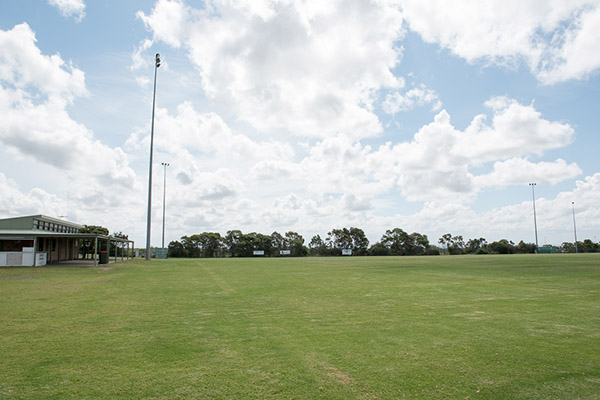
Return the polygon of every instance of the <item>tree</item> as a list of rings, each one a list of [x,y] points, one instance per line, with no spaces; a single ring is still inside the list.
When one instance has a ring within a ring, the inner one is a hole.
[[[590,239],[586,239],[582,242],[578,242],[578,250],[582,252],[591,253],[599,252],[600,250],[600,244],[596,243],[595,243]]]
[[[355,255],[362,255],[366,254],[369,242],[363,230],[359,228],[352,227],[349,229],[345,228],[341,229],[333,229],[328,234],[327,242],[332,250],[335,249],[334,253],[337,255],[341,254],[341,250],[346,249],[351,249]]]
[[[168,246],[168,257],[170,258],[185,257],[185,252],[184,247],[182,243],[178,241],[171,241]]]
[[[367,251],[369,245],[369,241],[366,236],[363,230],[352,226],[349,230],[349,234],[352,241],[352,246],[353,254],[358,255],[365,255]]]
[[[532,254],[536,252],[536,245],[533,243],[526,243],[522,240],[517,244],[516,249],[516,253],[527,254],[527,253],[531,253]]]
[[[223,245],[223,239],[219,233],[213,232],[205,232],[197,236],[198,244],[201,249],[202,253],[202,257],[214,257],[221,252]]]
[[[383,245],[389,249],[389,253],[393,255],[418,255],[427,254],[429,251],[429,241],[426,235],[415,232],[408,234],[400,228],[394,228],[394,229],[386,231],[381,240],[382,245]]]
[[[463,237],[461,235],[453,236],[448,233],[443,235],[439,238],[438,243],[446,246],[447,252],[449,254],[463,254],[465,245]]]
[[[345,249],[352,249],[352,239],[350,236],[350,231],[346,228],[341,229],[332,229],[332,231],[328,232],[328,236],[326,240],[329,248],[334,249],[340,250]]]
[[[273,255],[276,256],[280,255],[280,251],[282,250],[289,249],[289,245],[287,240],[282,235],[275,231],[271,235],[271,246],[273,250]]]
[[[459,235],[452,237],[452,244],[450,247],[452,254],[463,254],[465,245],[462,235]]]
[[[491,253],[502,254],[514,254],[516,250],[513,242],[506,239],[502,239],[488,244],[488,248]]]
[[[328,251],[327,252],[328,249],[326,244],[318,234],[311,238],[311,240],[308,246],[309,247],[309,251],[312,256],[322,256],[327,255]]]
[[[285,235],[285,239],[288,245],[292,256],[296,257],[305,256],[308,254],[308,251],[304,245],[304,239],[299,233],[291,231],[287,231]]]
[[[450,233],[446,233],[439,238],[438,243],[439,243],[447,248],[447,254],[450,254],[450,247],[452,244],[452,236]]]
[[[385,256],[390,255],[390,251],[388,247],[382,243],[381,242],[377,242],[368,249],[367,254],[367,255],[372,256]]]
[[[389,254],[394,255],[406,255],[405,243],[408,239],[409,235],[404,231],[400,228],[395,228],[391,230],[386,230],[385,234],[381,237],[381,244],[385,246],[389,250]]]
[[[82,239],[80,247],[80,251],[85,259],[87,254],[93,254],[96,252],[95,245],[95,240],[87,239]],[[109,235],[109,230],[105,227],[93,225],[86,225],[79,231],[82,233],[88,233],[100,235]],[[105,248],[104,240],[99,243],[100,249]]]
[[[196,258],[200,257],[200,250],[199,235],[192,235],[190,236],[181,236],[182,245],[185,257],[192,258]]]
[[[242,239],[243,233],[239,230],[231,230],[227,232],[227,233],[224,239],[224,243],[225,243],[232,257],[240,256],[240,243]]]
[[[121,241],[116,241],[115,243],[113,255],[118,256],[119,256],[123,255],[124,251],[124,245],[125,243]],[[117,232],[112,235],[113,237],[121,239],[128,240],[128,235],[121,232]]]
[[[272,238],[270,235],[266,235],[254,232],[245,234],[238,230],[227,231],[227,234],[223,240],[227,247],[232,257],[252,257],[255,250],[263,250],[265,255],[271,255],[273,251]]]
[[[273,249],[271,242],[271,237],[260,233],[253,232],[249,234],[244,235],[247,239],[252,245],[249,255],[252,257],[254,250],[263,250],[265,255],[272,255]]]
[[[575,246],[573,242],[563,242],[560,247],[562,253],[575,253]]]
[[[487,253],[486,247],[487,245],[487,240],[484,238],[475,238],[467,241],[465,249],[466,254],[483,254]]]
[[[429,247],[429,241],[426,235],[421,234],[416,232],[414,232],[409,235],[406,245],[408,255],[422,255],[426,253]]]
[[[103,235],[109,235],[109,230],[106,228],[101,226],[91,225],[83,225],[85,226],[81,229],[81,233],[89,233]]]

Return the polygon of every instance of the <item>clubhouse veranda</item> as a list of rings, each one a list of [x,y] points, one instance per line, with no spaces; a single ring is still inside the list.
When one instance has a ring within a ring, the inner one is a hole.
[[[94,233],[84,233],[85,226],[64,220],[43,215],[33,215],[28,216],[0,219],[0,266],[42,266],[48,264],[59,264],[82,260],[85,255],[85,251],[82,252],[82,244],[87,243],[92,249],[90,262],[95,264],[108,262],[111,252],[118,244],[123,250],[118,258],[115,250],[113,262],[130,257],[134,247],[134,241],[109,235]]]

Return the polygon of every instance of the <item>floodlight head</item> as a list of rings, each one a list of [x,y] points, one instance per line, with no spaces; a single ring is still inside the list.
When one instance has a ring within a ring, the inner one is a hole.
[[[160,67],[161,63],[160,55],[158,52],[156,55],[156,66],[157,68]]]

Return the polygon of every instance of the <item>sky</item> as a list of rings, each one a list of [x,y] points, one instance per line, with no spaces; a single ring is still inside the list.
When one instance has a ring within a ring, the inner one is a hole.
[[[40,214],[126,233],[140,248],[145,246],[155,53],[163,60],[157,71],[152,198],[152,245],[161,247],[164,182],[166,177],[165,245],[185,235],[206,232],[299,232],[307,242],[318,233],[323,239],[332,228],[361,227],[373,245],[389,228],[425,234],[434,245],[445,232],[470,238],[535,242],[533,196],[535,200],[539,245],[574,241],[574,216],[578,239],[600,240],[600,109],[600,35],[600,0],[491,0],[487,2],[398,0],[156,0],[22,0],[0,2],[0,218]]]

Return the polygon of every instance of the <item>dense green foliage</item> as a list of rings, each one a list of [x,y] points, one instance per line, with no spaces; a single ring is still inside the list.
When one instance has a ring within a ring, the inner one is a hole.
[[[600,259],[596,254],[564,255],[538,255],[437,257],[257,258],[141,260],[100,267],[0,268],[0,355],[0,398],[20,399],[61,398],[92,398],[327,399],[440,399],[598,399],[600,388]]]
[[[306,246],[304,238],[296,232],[289,231],[283,235],[277,232],[267,235],[255,232],[245,233],[239,230],[230,230],[224,237],[215,232],[207,232],[181,237],[181,241],[172,241],[169,245],[168,257],[206,258],[227,256],[236,257],[252,257],[256,251],[263,251],[262,255],[269,257],[288,256],[298,257],[307,255],[316,256],[341,256],[343,250],[350,250],[353,255],[386,256],[439,255],[441,249],[444,254],[454,255],[469,254],[532,254],[536,252],[536,244],[521,241],[517,244],[509,240],[503,239],[489,243],[485,238],[475,238],[465,241],[461,235],[444,234],[438,241],[442,248],[432,245],[426,235],[415,232],[409,234],[400,228],[388,229],[379,241],[369,247],[369,241],[361,228],[353,227],[349,228],[332,229],[323,241],[320,235],[315,235]],[[600,245],[586,238],[576,249],[574,244],[564,242],[559,251],[564,253],[585,252],[600,252]]]

